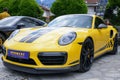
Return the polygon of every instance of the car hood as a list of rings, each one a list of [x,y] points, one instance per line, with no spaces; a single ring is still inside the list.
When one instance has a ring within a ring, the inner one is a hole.
[[[0,24],[0,29],[5,28],[7,28],[11,26],[1,25]]]
[[[59,28],[49,27],[45,27],[47,28],[43,28],[35,29],[33,28],[25,30],[21,30],[13,39],[16,41],[23,43],[43,43],[50,42],[54,42],[54,43],[59,40],[60,37],[65,34],[71,32],[77,32],[75,33],[79,32],[79,34],[82,33],[82,34],[88,32],[88,29],[78,28],[71,28],[65,27]]]

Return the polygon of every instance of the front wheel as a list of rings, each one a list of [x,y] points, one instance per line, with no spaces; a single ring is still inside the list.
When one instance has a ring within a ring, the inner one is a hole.
[[[80,65],[79,72],[84,72],[88,71],[91,67],[94,59],[94,45],[91,39],[89,38],[87,39],[86,39],[82,46],[80,60]]]

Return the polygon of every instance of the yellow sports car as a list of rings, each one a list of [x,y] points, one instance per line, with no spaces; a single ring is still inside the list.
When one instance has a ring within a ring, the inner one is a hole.
[[[108,52],[112,54],[116,54],[117,52],[117,37],[118,33],[116,29],[112,26],[110,25],[106,25],[103,20],[99,17],[95,15],[81,14],[70,14],[72,15],[67,15],[61,16],[55,19],[48,24],[48,27],[40,28],[32,28],[22,29],[14,31],[11,35],[5,42],[3,48],[3,54],[2,59],[5,66],[11,69],[15,70],[20,71],[37,74],[44,73],[56,73],[74,71],[84,72],[88,71],[91,67],[94,59],[95,58],[103,54]]]

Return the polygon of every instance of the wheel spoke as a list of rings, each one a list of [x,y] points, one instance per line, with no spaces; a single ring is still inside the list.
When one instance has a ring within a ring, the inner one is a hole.
[[[90,66],[91,65],[90,58],[88,58],[87,61],[87,65]]]
[[[84,53],[82,55],[86,56],[87,51],[86,51],[84,48],[82,53]]]
[[[87,68],[86,67],[87,61],[87,57],[83,62],[83,67]]]
[[[89,55],[93,55],[94,51],[93,47],[92,49],[90,49],[89,53],[91,54]]]
[[[86,58],[86,60],[83,65],[84,65],[84,69],[85,67],[86,69],[90,67],[91,63],[89,59],[90,58]]]
[[[90,49],[91,45],[89,42],[87,45]]]

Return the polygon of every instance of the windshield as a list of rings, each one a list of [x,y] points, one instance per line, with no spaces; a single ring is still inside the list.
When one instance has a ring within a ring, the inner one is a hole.
[[[9,17],[5,18],[1,20],[0,21],[0,25],[11,26],[15,24],[19,19],[19,18],[12,17]]]
[[[65,15],[67,16],[62,16],[55,19],[48,24],[48,27],[73,27],[86,28],[91,28],[92,24],[92,16],[80,15]]]

